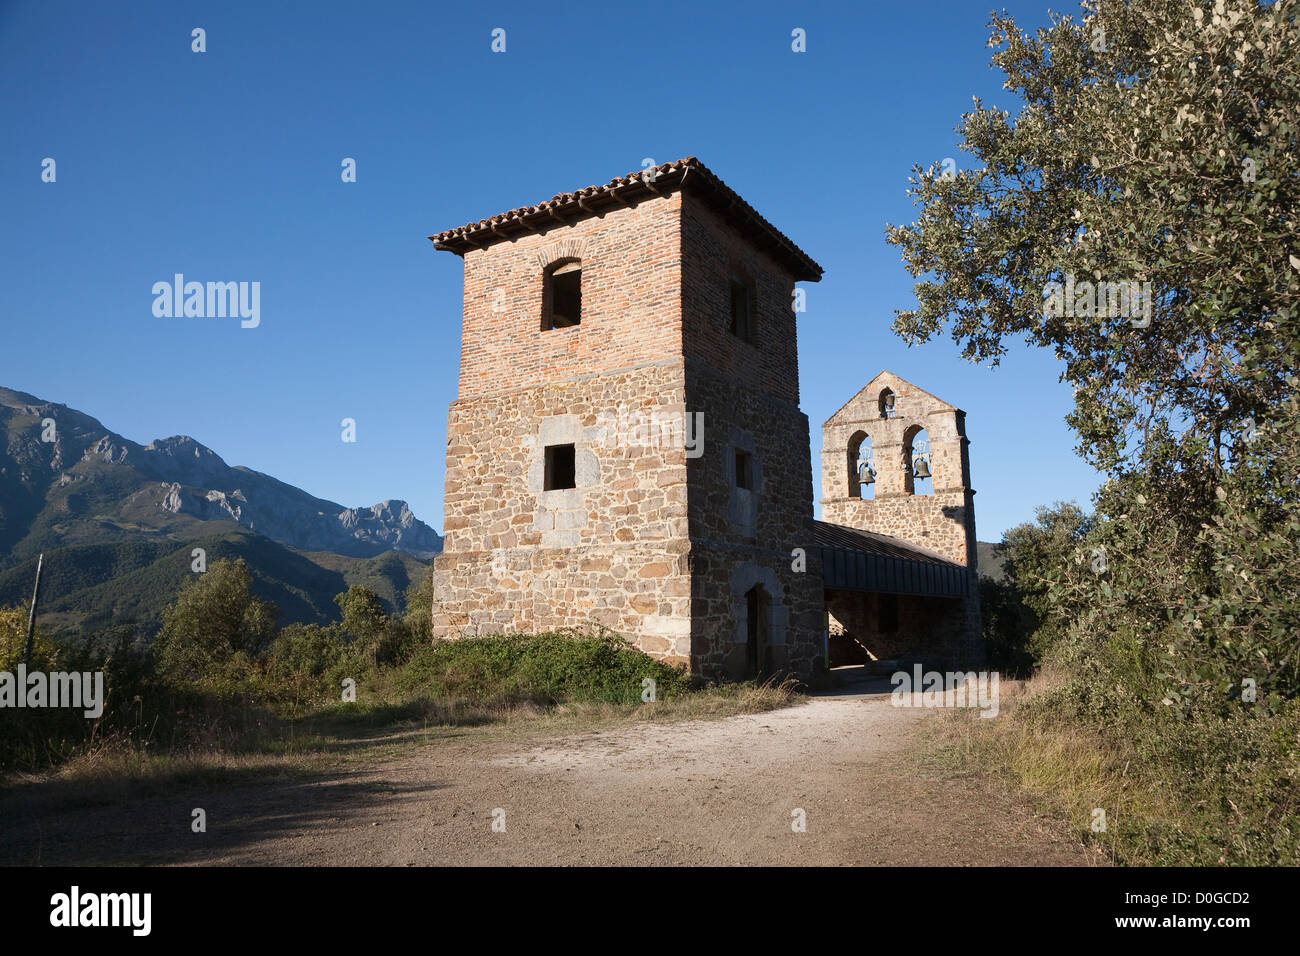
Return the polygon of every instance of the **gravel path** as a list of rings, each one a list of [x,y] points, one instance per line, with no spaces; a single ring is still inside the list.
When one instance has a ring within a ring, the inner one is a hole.
[[[352,865],[524,864],[673,865],[1090,865],[1098,859],[1056,824],[1037,816],[996,782],[977,774],[955,774],[917,759],[917,731],[935,712],[891,707],[887,696],[821,696],[802,706],[762,714],[684,723],[647,723],[547,740],[458,731],[402,757],[341,770],[201,788],[94,807],[48,811],[29,793],[0,800],[0,862]],[[208,832],[191,833],[189,812],[197,805],[207,810]]]

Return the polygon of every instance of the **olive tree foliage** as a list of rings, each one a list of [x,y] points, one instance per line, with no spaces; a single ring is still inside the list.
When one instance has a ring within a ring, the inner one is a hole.
[[[1053,15],[1049,26],[1030,35],[1004,14],[990,20],[992,64],[1005,74],[1004,88],[1021,101],[1017,114],[976,102],[957,127],[962,146],[976,161],[952,176],[916,167],[909,192],[921,213],[915,223],[886,229],[917,282],[917,308],[898,312],[893,329],[912,344],[931,340],[948,324],[967,359],[996,366],[1010,336],[1052,349],[1063,362],[1063,379],[1075,387],[1075,406],[1068,420],[1079,436],[1081,454],[1113,475],[1135,466],[1147,441],[1159,434],[1176,466],[1219,471],[1250,426],[1282,407],[1293,392],[1286,373],[1298,367],[1296,322],[1300,280],[1297,132],[1300,127],[1300,0],[1263,5],[1247,0],[1098,0],[1083,4],[1080,17]],[[1151,322],[1089,299],[1087,285],[1114,282],[1151,283]],[[1064,310],[1044,308],[1051,284],[1071,281],[1075,294]]]
[[[1076,676],[1081,706],[1098,715],[1131,701],[1151,712],[1196,714],[1274,711],[1300,695],[1300,580],[1294,555],[1300,540],[1300,337],[1296,302],[1300,292],[1300,165],[1296,138],[1300,126],[1300,0],[1089,0],[1075,17],[1055,15],[1031,36],[1004,14],[990,20],[992,59],[1020,104],[1015,115],[977,102],[956,129],[975,162],[953,175],[917,168],[910,183],[918,221],[886,230],[917,282],[917,307],[897,313],[893,329],[911,344],[932,340],[947,328],[967,359],[995,366],[1014,338],[1054,351],[1075,394],[1069,417],[1081,454],[1105,474],[1093,518],[1079,527],[1068,559],[1006,542],[1038,619],[1053,624],[1060,654]],[[1150,299],[1127,309],[1108,283],[1149,283]]]

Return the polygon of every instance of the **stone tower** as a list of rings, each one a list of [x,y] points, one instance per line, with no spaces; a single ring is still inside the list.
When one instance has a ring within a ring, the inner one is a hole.
[[[464,294],[459,389],[449,411],[443,553],[435,560],[433,634],[443,638],[603,624],[657,657],[707,676],[750,676],[789,670],[807,676],[822,652],[821,584],[816,571],[791,556],[811,541],[812,491],[807,419],[799,408],[793,284],[820,279],[820,267],[697,160],[689,157],[429,237],[464,260]]]
[[[964,412],[886,370],[881,372],[823,424],[822,468],[822,519],[830,523],[897,537],[922,547],[968,569],[967,594],[963,604],[960,624],[952,632],[953,653],[968,661],[980,658],[979,605],[975,520]],[[917,460],[924,460],[932,475],[928,480],[916,478]],[[874,484],[867,484],[864,465],[874,470]]]

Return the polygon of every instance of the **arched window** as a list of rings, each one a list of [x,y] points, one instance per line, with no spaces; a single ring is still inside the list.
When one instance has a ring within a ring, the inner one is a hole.
[[[870,436],[859,430],[850,439],[848,447],[848,488],[850,497],[870,500],[874,499],[875,477],[875,467]]]
[[[549,330],[580,325],[582,300],[581,280],[582,274],[582,261],[574,258],[562,259],[548,267],[544,275],[542,330]]]
[[[878,401],[879,411],[880,418],[893,418],[896,412],[895,407],[896,399],[895,395],[891,389],[886,388],[881,391]]]
[[[924,428],[914,427],[905,433],[904,448],[905,490],[907,494],[924,495],[933,495],[932,465],[933,461],[929,446],[928,434]]]

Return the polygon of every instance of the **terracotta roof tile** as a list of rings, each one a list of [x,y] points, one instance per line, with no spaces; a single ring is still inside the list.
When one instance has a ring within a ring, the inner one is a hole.
[[[436,248],[462,255],[467,251],[540,231],[649,199],[662,198],[678,189],[689,188],[759,246],[790,268],[797,281],[819,281],[823,271],[819,265],[698,160],[692,156],[613,179],[608,184],[588,186],[531,206],[524,206],[430,236]]]

